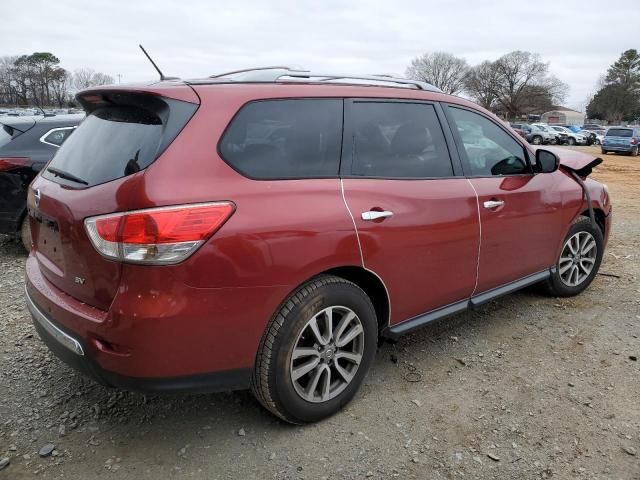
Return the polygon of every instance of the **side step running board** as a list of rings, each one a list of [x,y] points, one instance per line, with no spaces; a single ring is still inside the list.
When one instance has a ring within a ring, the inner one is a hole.
[[[504,285],[471,297],[462,301],[456,302],[440,308],[415,317],[386,328],[382,332],[382,337],[392,340],[396,340],[401,336],[433,322],[438,321],[449,316],[481,305],[499,297],[513,292],[546,279],[555,271],[555,266],[550,269],[542,271],[522,278]]]

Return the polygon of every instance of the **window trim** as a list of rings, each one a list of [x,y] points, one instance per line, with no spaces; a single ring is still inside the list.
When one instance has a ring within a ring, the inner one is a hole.
[[[465,178],[495,178],[518,177],[528,177],[536,175],[534,167],[531,161],[531,157],[532,153],[526,145],[521,142],[521,140],[504,126],[497,123],[494,119],[480,111],[466,106],[452,103],[445,103],[443,106],[444,113],[450,125],[460,157],[464,173]],[[498,127],[517,143],[523,149],[525,160],[530,171],[526,173],[522,173],[506,175],[471,175],[471,171],[468,157],[454,119],[449,109],[456,108],[476,114],[486,119]]]
[[[340,164],[340,177],[344,179],[373,180],[406,180],[413,181],[458,179],[463,176],[463,172],[461,160],[458,154],[450,128],[441,106],[440,102],[416,99],[404,98],[368,97],[355,97],[351,98],[345,98],[344,109],[343,134],[342,156]],[[353,162],[353,138],[354,134],[353,111],[355,103],[396,103],[430,105],[434,108],[438,122],[441,127],[452,168],[453,175],[442,177],[414,177],[392,176],[370,176],[354,175],[350,173]]]
[[[345,97],[276,97],[274,98],[262,98],[249,100],[241,105],[233,115],[226,125],[219,138],[216,144],[216,152],[220,159],[230,168],[239,175],[247,179],[258,182],[321,179],[341,179],[340,175],[344,140],[345,110]],[[338,167],[336,175],[318,176],[284,177],[264,178],[251,176],[235,167],[231,162],[226,159],[222,153],[221,146],[226,135],[231,126],[244,108],[251,104],[264,102],[285,101],[295,101],[297,100],[332,100],[341,102],[342,106],[342,114],[340,117],[340,133],[338,157]]]
[[[47,137],[54,132],[59,131],[70,130],[74,130],[78,127],[76,126],[70,126],[66,127],[59,127],[48,130],[46,133],[39,138],[39,141],[43,143],[54,147],[59,148],[62,144],[58,145],[51,142],[46,141],[46,137]]]

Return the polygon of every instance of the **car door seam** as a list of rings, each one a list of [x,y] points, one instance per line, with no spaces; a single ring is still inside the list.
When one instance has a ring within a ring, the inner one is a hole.
[[[344,186],[342,177],[340,179],[341,191],[342,199],[352,221],[358,245],[362,267],[366,269],[364,261],[363,253],[358,231],[357,225],[356,224],[355,219],[349,207],[345,197]]]
[[[475,284],[471,296],[475,294],[478,286],[479,276],[480,257],[481,253],[482,239],[482,226],[479,198],[478,192],[472,182],[467,178],[468,183],[472,188],[474,192],[476,200],[477,212],[479,230],[478,247],[477,259],[476,274]]]

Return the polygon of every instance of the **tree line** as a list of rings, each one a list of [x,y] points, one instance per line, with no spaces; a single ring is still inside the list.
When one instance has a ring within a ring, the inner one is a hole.
[[[470,66],[466,60],[445,52],[427,53],[412,60],[405,74],[410,78],[427,82],[450,94],[465,94],[483,107],[509,119],[532,113],[540,113],[551,110],[552,106],[560,104],[565,98],[568,91],[568,85],[549,73],[549,64],[542,61],[538,54],[524,51],[512,51],[495,60],[486,60],[475,66]]]
[[[36,52],[30,55],[0,57],[0,105],[31,106],[53,106],[62,107],[75,105],[74,98],[75,92],[88,87],[114,83],[114,78],[109,75],[86,68],[76,70],[71,72],[60,66],[60,60],[50,52]]]
[[[620,58],[609,67],[605,77],[601,79],[598,91],[590,101],[587,107],[587,114],[589,118],[606,120],[610,123],[628,122],[640,119],[640,56],[637,50],[629,49],[621,54]]]

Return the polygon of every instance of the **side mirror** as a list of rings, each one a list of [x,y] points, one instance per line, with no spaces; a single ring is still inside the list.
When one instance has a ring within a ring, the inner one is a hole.
[[[539,173],[551,173],[555,171],[559,168],[560,160],[558,156],[551,152],[547,150],[541,149],[537,149],[535,154],[536,160],[535,171]]]

